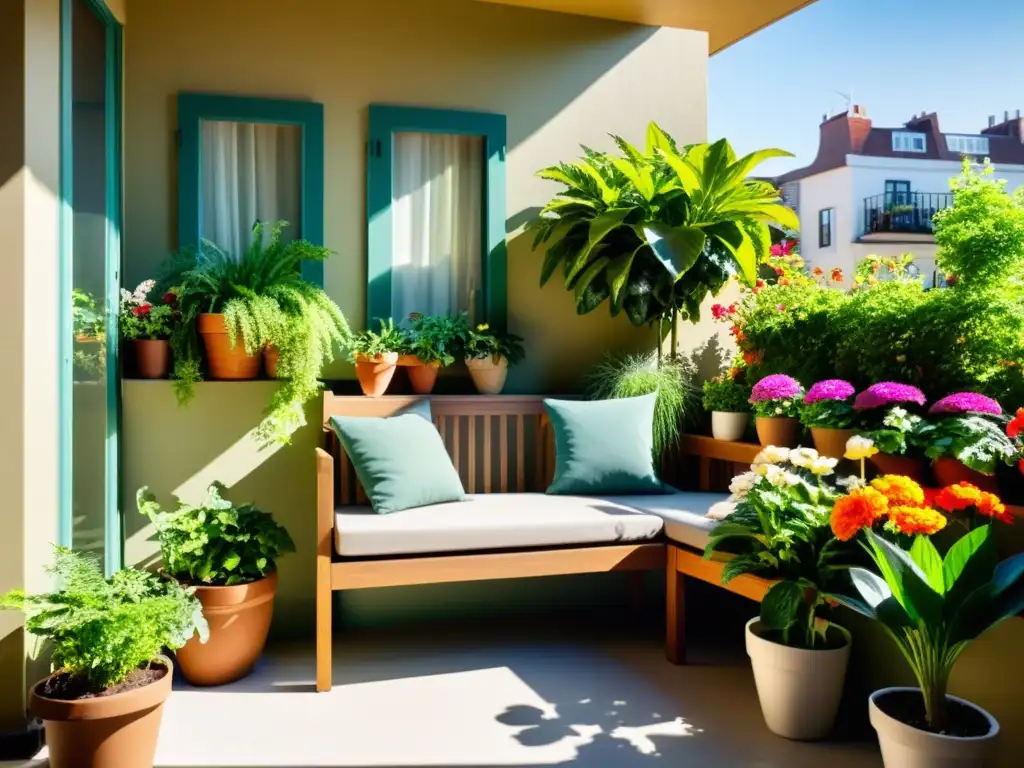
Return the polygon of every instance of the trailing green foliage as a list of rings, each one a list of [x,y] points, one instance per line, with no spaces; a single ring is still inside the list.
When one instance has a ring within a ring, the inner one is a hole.
[[[394,324],[394,320],[390,318],[386,321],[380,320],[380,333],[367,329],[354,336],[349,345],[349,352],[350,360],[355,362],[359,356],[372,359],[384,354],[401,352],[406,347],[407,341],[405,335]]]
[[[543,287],[561,265],[565,288],[573,291],[578,314],[590,313],[607,300],[612,317],[624,312],[634,326],[672,318],[678,312],[695,322],[699,317],[701,303],[709,293],[716,295],[734,268],[753,285],[760,255],[767,252],[771,243],[769,223],[796,230],[800,225],[794,212],[781,204],[779,193],[770,183],[748,178],[753,169],[765,159],[791,155],[778,149],[761,150],[738,159],[727,141],[681,147],[654,123],[649,124],[645,152],[619,137],[613,137],[621,154],[597,152],[584,146],[584,157],[575,162],[563,163],[538,171],[538,175],[566,186],[546,207],[530,228],[535,232],[534,248],[547,247],[539,281]]]
[[[468,339],[470,328],[467,316],[463,314],[455,315],[427,316],[413,313],[410,317],[410,326],[402,353],[414,355],[425,363],[446,366],[452,365],[460,355]]]
[[[692,369],[681,360],[663,360],[660,364],[654,354],[608,357],[593,368],[586,378],[586,396],[593,400],[628,398],[657,393],[653,430],[653,447],[655,456],[661,456],[665,450],[677,443],[686,419],[698,402]]]
[[[922,690],[928,723],[935,732],[944,732],[947,725],[947,688],[953,666],[970,643],[1002,621],[1024,610],[1024,553],[1000,562],[990,524],[975,529],[955,543],[943,559],[929,538],[917,535],[908,552],[866,529],[864,545],[878,573],[857,566],[849,570],[852,587],[836,597],[846,606],[880,623],[905,657]]]
[[[288,222],[277,222],[265,239],[263,222],[254,224],[251,245],[237,259],[206,240],[199,249],[185,251],[173,257],[163,268],[160,283],[176,294],[182,323],[171,338],[179,403],[187,403],[192,397],[193,384],[200,378],[201,347],[195,325],[201,313],[224,313],[232,344],[240,343],[250,355],[258,353],[267,345],[278,349],[277,374],[282,383],[272,397],[256,435],[263,442],[287,442],[293,431],[304,424],[303,404],[319,392],[322,367],[333,360],[335,346],[346,346],[352,334],[341,311],[320,287],[301,279],[300,269],[302,261],[324,261],[331,251],[303,240],[284,241],[282,234]]]
[[[728,375],[720,375],[704,382],[702,388],[704,409],[709,412],[715,411],[737,413],[748,413],[751,409],[749,401],[750,389],[738,380]]]
[[[208,629],[200,604],[191,591],[174,582],[144,571],[129,569],[118,570],[109,580],[104,579],[99,563],[82,554],[56,546],[52,564],[45,569],[57,580],[58,590],[50,594],[28,595],[21,591],[10,592],[0,597],[0,609],[20,610],[27,615],[26,628],[31,634],[51,641],[53,663],[71,676],[84,679],[90,690],[97,692],[121,682],[134,670],[156,659],[165,648],[180,649],[197,631],[202,642],[206,642]]]
[[[275,522],[271,515],[258,509],[252,504],[235,505],[222,497],[224,486],[215,483],[209,487],[204,501],[194,506],[179,502],[175,511],[165,513],[146,487],[137,492],[137,505],[139,512],[149,518],[156,530],[165,568],[170,575],[189,584],[228,586],[256,581],[275,571],[277,557],[294,551],[294,544],[284,527]]]

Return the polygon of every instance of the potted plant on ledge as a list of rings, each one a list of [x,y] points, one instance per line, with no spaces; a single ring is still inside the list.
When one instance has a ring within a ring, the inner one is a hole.
[[[753,406],[756,416],[755,423],[759,440],[763,446],[790,447],[796,445],[800,424],[798,419],[800,404],[804,392],[798,381],[788,375],[776,374],[764,377],[754,385],[749,401]]]
[[[816,449],[824,455],[839,459],[845,454],[847,440],[853,436],[854,415],[852,401],[856,389],[848,382],[838,379],[820,381],[811,386],[804,397],[800,415],[802,424],[810,430]]]
[[[223,486],[216,484],[209,486],[205,499],[196,507],[179,502],[177,510],[165,513],[145,487],[137,493],[137,509],[154,524],[160,545],[165,574],[170,578],[193,589],[209,622],[209,641],[203,644],[191,640],[178,650],[176,655],[184,676],[194,685],[220,685],[239,679],[250,672],[262,652],[270,626],[277,583],[276,559],[283,554],[294,551],[294,544],[286,530],[269,515],[251,504],[235,505],[222,497]]]
[[[923,480],[925,463],[920,451],[920,432],[925,425],[924,419],[908,410],[925,404],[926,398],[921,390],[913,386],[895,382],[881,382],[872,385],[857,395],[853,405],[862,427],[857,431],[869,438],[877,448],[877,452],[871,456],[870,461],[880,474],[904,475],[919,482]]]
[[[522,338],[514,334],[493,332],[488,323],[482,323],[473,328],[469,328],[464,348],[465,362],[477,391],[483,394],[499,394],[505,386],[508,368],[517,365],[525,356]]]
[[[464,315],[428,316],[413,312],[409,317],[410,325],[402,355],[413,391],[418,394],[428,394],[433,391],[440,368],[452,365],[466,342],[469,329],[468,321]]]
[[[350,359],[355,365],[357,378],[364,395],[372,397],[379,397],[384,395],[394,375],[400,353],[405,347],[407,342],[403,333],[395,327],[393,320],[389,318],[386,322],[380,319],[380,333],[367,329],[356,335],[350,345]]]
[[[48,571],[59,582],[58,592],[32,596],[16,590],[0,597],[0,608],[25,612],[27,632],[52,642],[52,658],[57,671],[31,688],[30,711],[44,721],[50,765],[54,768],[152,768],[164,702],[171,691],[173,664],[162,653],[164,648],[177,649],[198,632],[198,643],[205,641],[207,628],[200,605],[189,589],[144,571],[123,568],[106,581],[97,562],[60,546]]]
[[[727,441],[739,441],[743,439],[749,424],[750,409],[749,398],[751,392],[732,376],[722,374],[703,383],[703,405],[705,410],[711,413],[711,423],[712,435],[715,439]]]
[[[145,379],[162,379],[168,375],[170,368],[170,338],[174,324],[178,317],[175,294],[171,292],[165,293],[158,304],[153,304],[148,298],[155,285],[155,280],[148,280],[139,284],[133,293],[122,289],[118,324],[122,338],[132,343],[138,375]]]

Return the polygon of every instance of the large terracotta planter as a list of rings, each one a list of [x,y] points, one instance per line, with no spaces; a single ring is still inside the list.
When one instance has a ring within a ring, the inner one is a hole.
[[[812,427],[810,430],[815,448],[819,454],[830,458],[843,459],[847,442],[856,432],[851,429],[843,429]]]
[[[989,476],[969,468],[956,458],[950,457],[942,457],[935,460],[932,466],[932,472],[937,485],[941,487],[952,485],[962,482],[967,482],[985,491],[998,494],[999,489],[997,480],[995,476]]]
[[[156,681],[142,687],[111,695],[77,700],[63,700],[44,697],[39,692],[45,680],[36,685],[31,692],[30,707],[33,714],[44,721],[50,768],[152,768],[154,761],[164,702],[171,692],[173,664],[162,657],[155,664],[163,668],[166,673]]]
[[[507,380],[508,367],[506,358],[500,357],[496,360],[490,357],[482,358],[466,358],[465,362],[475,387],[482,394],[500,394]]]
[[[974,711],[975,717],[983,722],[987,720],[988,732],[983,735],[968,737],[939,734],[913,727],[885,712],[886,697],[910,694],[922,695],[919,688],[886,688],[874,692],[869,699],[869,719],[877,734],[885,768],[981,768],[986,765],[994,749],[1000,728],[998,722],[986,711],[963,699],[947,695],[947,701],[961,705]]]
[[[911,456],[895,455],[878,453],[868,459],[869,463],[874,467],[878,474],[904,475],[919,483],[924,482],[925,468],[925,463],[923,459]]]
[[[235,339],[236,344],[232,344],[223,314],[204,313],[199,316],[197,328],[205,347],[210,378],[216,380],[244,380],[257,378],[261,362],[261,354],[248,355],[240,338]]]
[[[412,366],[406,368],[411,386],[414,393],[419,394],[430,394],[435,387],[440,367],[438,363],[422,363]]]
[[[137,339],[132,341],[139,377],[146,379],[161,379],[167,377],[170,367],[170,361],[171,353],[169,340],[147,340]]]
[[[755,421],[757,434],[761,446],[796,447],[800,424],[797,419],[788,417],[764,417],[758,416]]]
[[[276,572],[256,582],[231,586],[199,586],[194,593],[202,605],[210,630],[208,641],[204,645],[196,635],[175,653],[183,675],[192,685],[201,686],[222,685],[242,678],[251,671],[263,650],[271,622],[277,583]]]
[[[262,351],[262,357],[265,372],[269,379],[277,379],[277,369],[279,358],[279,351],[274,345],[267,345]]]
[[[760,618],[754,618],[746,624],[746,648],[751,661],[758,695],[766,725],[774,733],[789,739],[812,740],[824,738],[832,730],[841,699],[850,650],[850,635],[846,630],[833,624],[831,629],[840,634],[845,642],[838,648],[823,650],[811,650],[789,647],[766,639],[759,634]]]
[[[743,412],[729,412],[713,411],[711,415],[711,423],[712,435],[716,440],[731,441],[739,441],[743,439],[749,424],[749,413]]]
[[[372,358],[361,355],[357,356],[355,364],[357,378],[359,382],[364,395],[372,397],[379,397],[384,395],[394,375],[398,358],[398,353],[384,353]]]

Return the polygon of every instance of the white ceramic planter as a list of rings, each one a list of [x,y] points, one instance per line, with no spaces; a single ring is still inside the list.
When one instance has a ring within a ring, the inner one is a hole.
[[[833,628],[845,637],[846,644],[834,650],[808,650],[788,647],[765,639],[758,635],[759,618],[755,618],[746,624],[746,648],[751,661],[758,695],[766,725],[775,734],[794,740],[816,740],[827,736],[832,729],[840,702],[850,652],[850,633],[843,628],[833,624]]]
[[[475,386],[480,394],[498,394],[502,391],[507,377],[508,367],[506,358],[500,357],[496,362],[490,357],[483,358],[466,358],[465,362]]]
[[[716,439],[726,441],[741,441],[749,424],[749,413],[712,411],[711,419],[712,436]]]
[[[972,708],[985,717],[991,723],[988,735],[976,737],[959,737],[936,734],[913,727],[885,713],[875,702],[888,693],[912,691],[920,695],[920,688],[884,688],[874,692],[869,699],[869,715],[871,724],[877,732],[885,768],[981,768],[985,765],[993,750],[1000,730],[998,722],[986,711],[963,699],[947,695],[947,701],[954,701]]]

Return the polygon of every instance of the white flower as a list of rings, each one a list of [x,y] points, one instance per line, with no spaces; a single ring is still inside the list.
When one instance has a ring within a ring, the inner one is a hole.
[[[705,514],[705,517],[712,520],[720,521],[725,519],[735,511],[736,506],[734,502],[729,501],[715,503]]]
[[[838,479],[836,482],[837,485],[849,491],[866,486],[866,482],[859,477],[854,475],[852,475],[847,477]]]
[[[771,445],[762,449],[755,457],[753,461],[753,466],[761,464],[774,464],[784,462],[789,460],[790,452],[788,448]]]
[[[766,479],[773,487],[780,488],[793,486],[802,482],[798,476],[778,466],[771,464],[762,464],[755,467],[755,473]]]
[[[855,460],[860,460],[868,458],[878,453],[878,450],[871,439],[860,435],[854,435],[848,439],[844,455],[846,459]]]
[[[817,451],[811,448],[800,447],[789,451],[789,461],[795,466],[803,468],[810,468],[812,462],[818,459],[819,455]]]
[[[782,403],[783,406],[789,408],[792,404],[793,403],[789,400],[784,400]]]
[[[132,297],[135,304],[141,304],[145,302],[150,291],[155,287],[156,281],[151,279],[142,282],[137,286]]]
[[[838,462],[835,458],[820,456],[811,461],[807,468],[813,475],[822,476],[832,474],[834,469]]]
[[[729,486],[729,490],[735,499],[739,500],[744,498],[759,480],[759,476],[752,471],[748,471],[734,477]]]
[[[775,409],[775,415],[779,415],[783,414],[783,410],[782,408],[777,406]]]

